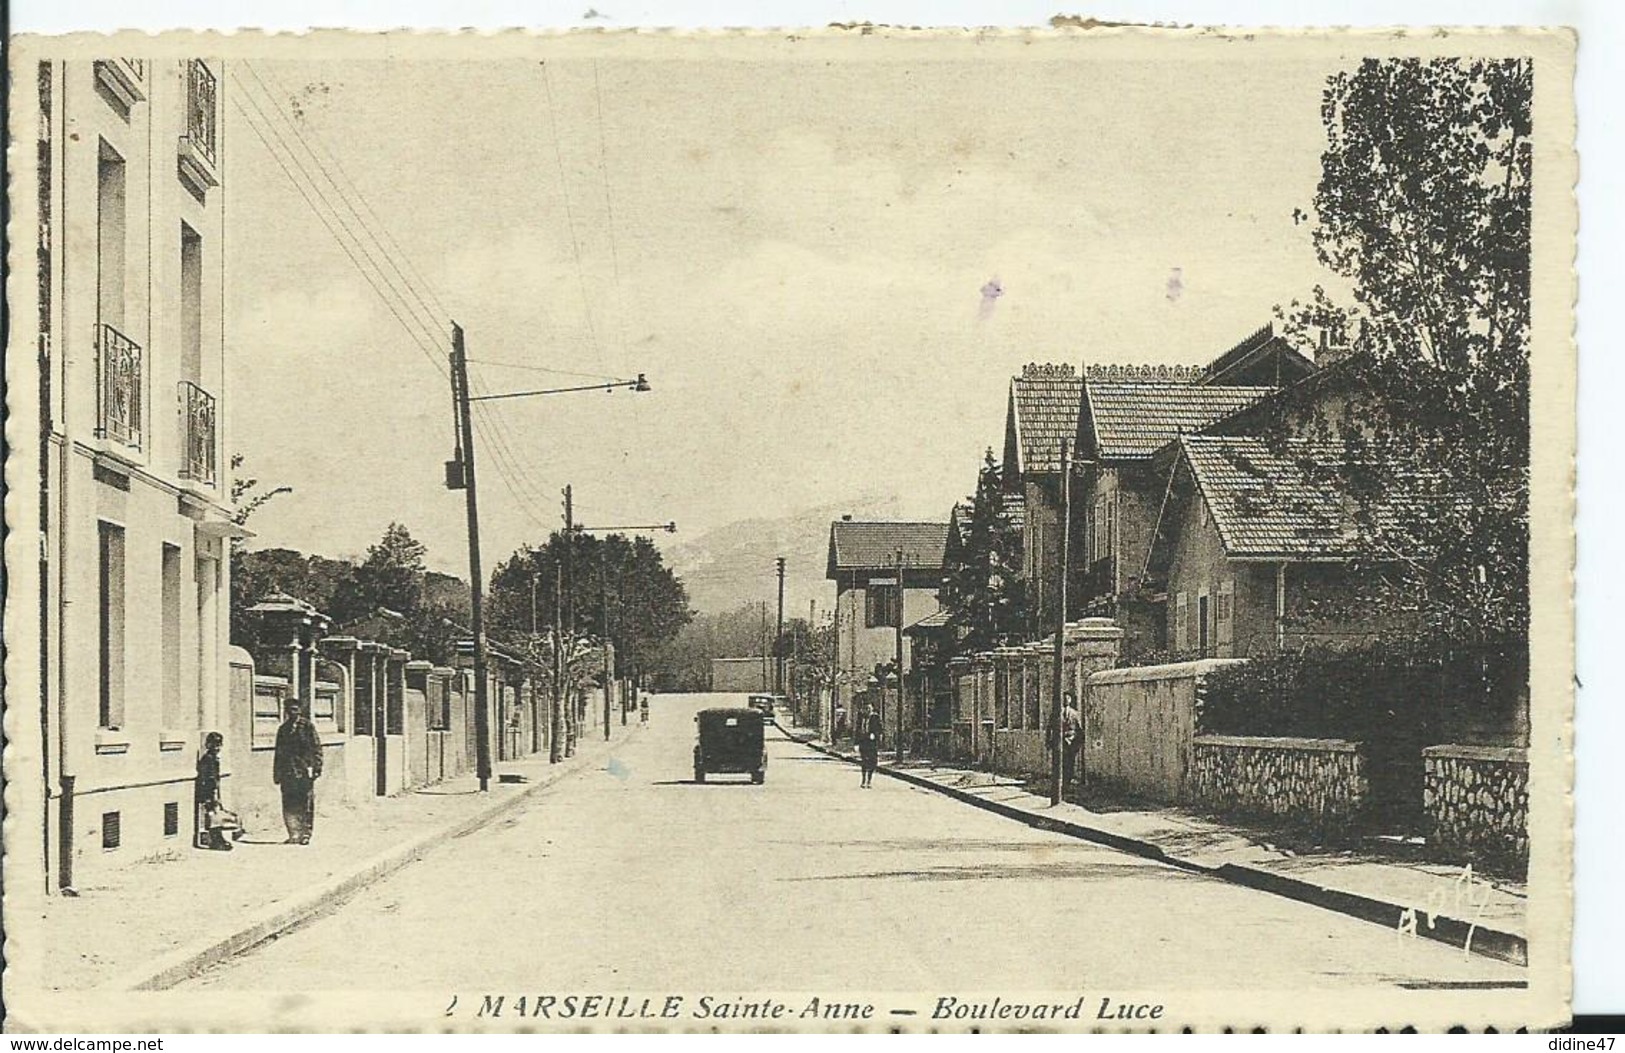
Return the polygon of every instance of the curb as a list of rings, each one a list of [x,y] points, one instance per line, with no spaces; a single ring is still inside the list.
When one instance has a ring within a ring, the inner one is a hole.
[[[1046,831],[1064,834],[1179,868],[1372,922],[1397,932],[1407,912],[1417,921],[1415,934],[1473,953],[1521,966],[1529,964],[1526,937],[1460,919],[1325,886],[1253,866],[1233,863],[1210,866],[1171,856],[1160,845],[1062,819],[1039,815],[1017,807],[881,764],[880,773]],[[792,740],[831,757],[852,763],[857,761],[826,746],[790,735]]]
[[[407,843],[380,852],[354,870],[309,887],[263,912],[256,920],[224,938],[214,937],[159,957],[156,961],[142,966],[136,979],[116,980],[104,986],[102,990],[130,991],[154,991],[173,987],[210,966],[241,953],[288,930],[315,915],[342,904],[363,889],[400,870],[443,843],[466,835],[509,813],[536,793],[590,769],[583,764],[551,772],[479,812],[428,832]],[[636,725],[613,747],[627,742],[642,730]]]

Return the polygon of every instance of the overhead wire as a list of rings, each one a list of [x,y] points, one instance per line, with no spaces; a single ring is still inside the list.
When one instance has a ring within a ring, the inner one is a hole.
[[[250,129],[262,143],[319,220],[398,322],[443,378],[450,378],[445,364],[437,358],[432,344],[426,343],[413,322],[409,322],[356,253],[316,202],[312,194],[290,168],[282,156],[242,103],[236,101],[237,96],[233,94],[233,102]],[[276,131],[267,123],[267,127],[274,136]],[[257,120],[267,120],[262,113]],[[356,237],[346,229],[351,238]]]
[[[546,63],[541,62],[555,162],[571,240],[572,251],[582,303],[582,307],[591,345],[602,366],[602,351],[598,338],[588,295],[574,213],[570,198],[568,184],[562,160],[562,154],[549,68]]]
[[[265,98],[264,106],[241,76],[232,76],[259,120],[255,121],[240,101],[237,109],[349,260],[444,379],[450,377],[439,356],[437,322],[441,317],[450,325],[449,312],[433,286],[416,267],[336,155],[313,130],[307,137],[301,123],[283,110],[267,78],[291,99],[286,86],[271,69],[263,76],[250,62],[241,63]],[[475,406],[474,431],[487,440],[498,475],[528,518],[545,529],[552,529],[531,505],[543,487],[528,471],[525,458],[513,448],[517,441],[503,418],[481,402]],[[602,355],[587,293],[579,237],[565,177],[550,80],[544,67],[555,158],[565,205],[584,316],[595,351]],[[602,170],[611,238],[612,263],[619,294],[618,249],[614,245],[613,210],[606,170]],[[596,379],[618,378],[531,365],[491,362],[496,365]],[[594,72],[599,122],[601,164],[608,165],[602,126],[602,99],[596,62]],[[354,222],[348,221],[312,172],[313,165]],[[304,151],[303,159],[283,134],[283,128]],[[316,148],[332,163],[324,163]],[[315,201],[319,198],[331,217]]]
[[[395,272],[395,279],[366,247],[366,243],[357,239],[368,259],[432,340],[439,336],[435,312],[428,306],[424,296],[406,277],[394,260],[400,249],[394,255],[385,249],[381,238],[366,221],[330,169],[323,163],[298,123],[284,111],[271,90],[259,76],[251,63],[243,62],[244,67],[264,94],[266,105],[281,121],[315,167],[350,214],[356,226],[366,233],[378,251],[377,255]],[[283,139],[277,124],[267,115],[245,80],[233,72],[233,77],[242,93],[268,123],[325,202],[328,197],[300,156]],[[331,203],[336,218],[349,230],[350,225]],[[355,189],[355,196],[364,199],[362,195]]]
[[[404,251],[394,237],[388,225],[383,222],[365,195],[360,193],[359,187],[323,138],[312,129],[312,138],[355,194],[394,252],[390,259],[393,265],[399,259],[421,287],[421,292],[442,318],[449,320],[450,314],[441,300],[434,285],[422,276],[413,262],[411,256]],[[285,84],[272,68],[264,72],[290,100],[294,97]],[[244,59],[242,63],[260,81],[259,73],[251,63]],[[301,122],[295,122],[296,129]],[[403,281],[408,279],[402,274]]]

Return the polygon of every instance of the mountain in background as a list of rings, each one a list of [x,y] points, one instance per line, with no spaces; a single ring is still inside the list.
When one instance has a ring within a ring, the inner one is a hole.
[[[775,558],[786,557],[785,618],[807,618],[809,601],[817,600],[820,621],[828,616],[834,597],[833,584],[825,578],[830,523],[849,513],[856,519],[903,519],[900,502],[894,495],[866,494],[844,502],[800,510],[783,517],[740,520],[712,530],[691,540],[661,546],[667,561],[686,586],[692,608],[704,613],[720,613],[765,601],[769,620],[775,617],[777,600]]]

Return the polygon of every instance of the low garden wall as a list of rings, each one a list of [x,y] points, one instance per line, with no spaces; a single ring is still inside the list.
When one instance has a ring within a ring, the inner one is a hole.
[[[1201,735],[1193,739],[1190,804],[1201,809],[1244,817],[1268,819],[1319,832],[1350,826],[1359,818],[1368,798],[1369,783],[1359,743],[1338,739]]]
[[[1430,849],[1450,857],[1496,869],[1526,870],[1528,858],[1528,772],[1527,751],[1521,748],[1454,745],[1433,745],[1423,750],[1424,780],[1424,803]]]

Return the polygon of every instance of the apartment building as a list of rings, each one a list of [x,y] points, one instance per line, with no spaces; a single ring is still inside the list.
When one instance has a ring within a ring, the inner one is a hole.
[[[112,58],[38,63],[37,195],[14,197],[16,229],[38,229],[37,305],[14,313],[14,326],[35,326],[40,374],[40,660],[46,864],[51,888],[65,887],[111,862],[190,843],[194,829],[193,776],[203,733],[227,725],[229,539],[241,529],[232,521],[226,407],[226,345],[222,313],[225,229],[222,116],[223,64],[209,59]]]

